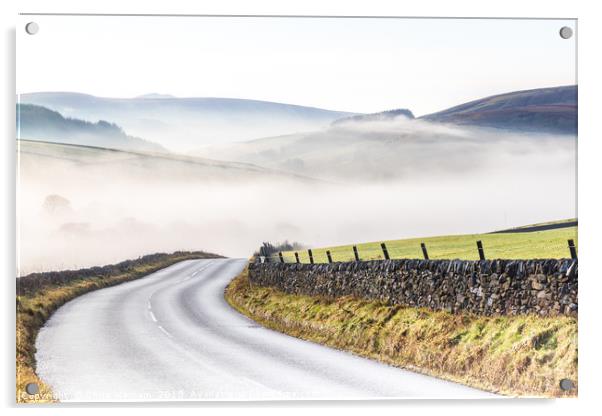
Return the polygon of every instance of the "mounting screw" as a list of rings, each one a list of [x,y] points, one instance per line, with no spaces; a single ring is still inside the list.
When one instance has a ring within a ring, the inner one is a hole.
[[[561,28],[559,32],[561,38],[564,39],[568,39],[572,37],[573,33],[573,29],[567,26],[565,26]]]
[[[571,390],[575,388],[575,386],[572,380],[568,379],[562,379],[559,384],[561,389],[564,391],[566,391]]]
[[[36,34],[39,30],[39,27],[37,23],[33,22],[26,23],[25,30],[28,34],[32,35]]]
[[[25,387],[25,391],[30,395],[34,395],[39,393],[39,388],[37,384],[35,383],[28,383]]]

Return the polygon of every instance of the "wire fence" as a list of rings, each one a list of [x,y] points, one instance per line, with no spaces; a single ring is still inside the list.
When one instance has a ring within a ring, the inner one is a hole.
[[[473,239],[468,236],[463,236],[461,240],[445,238],[422,241],[416,239],[377,243],[369,243],[328,248],[319,248],[273,253],[268,256],[263,256],[264,261],[270,262],[293,263],[324,263],[358,261],[394,259],[457,259],[468,260],[491,259],[520,259],[577,258],[577,242],[576,235],[572,238],[565,238],[567,235],[546,239],[534,236],[530,236],[525,233],[518,238],[499,238],[505,234],[480,235]]]

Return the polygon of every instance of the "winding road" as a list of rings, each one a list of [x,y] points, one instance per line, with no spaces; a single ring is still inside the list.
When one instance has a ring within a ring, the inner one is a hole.
[[[242,400],[294,399],[424,398],[482,398],[495,396],[489,393],[397,368],[282,334],[262,327],[232,309],[223,298],[224,287],[244,268],[246,261],[241,259],[186,260],[141,279],[88,293],[67,303],[56,312],[39,333],[36,344],[37,373],[50,386],[61,401]]]

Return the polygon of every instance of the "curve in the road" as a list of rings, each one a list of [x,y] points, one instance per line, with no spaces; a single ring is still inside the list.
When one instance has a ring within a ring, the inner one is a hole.
[[[232,259],[185,261],[135,281],[89,293],[69,302],[58,310],[39,333],[36,344],[37,372],[51,387],[61,401],[219,400],[410,398],[470,398],[493,397],[489,393],[397,368],[282,334],[262,327],[232,309],[223,298],[224,286],[245,267],[245,260]]]

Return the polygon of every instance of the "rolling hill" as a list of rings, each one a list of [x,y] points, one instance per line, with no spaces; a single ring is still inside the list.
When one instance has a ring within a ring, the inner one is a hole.
[[[71,92],[39,92],[20,95],[20,103],[40,105],[59,112],[68,117],[73,117],[91,121],[110,120],[117,123],[130,133],[153,141],[173,150],[183,151],[209,144],[224,143],[303,131],[317,130],[327,126],[334,120],[352,115],[352,113],[333,111],[310,107],[254,100],[223,98],[180,98],[158,94],[149,94],[133,98],[107,98]]]
[[[522,160],[536,161],[536,153],[549,152],[564,160],[573,157],[575,150],[574,136],[577,128],[576,85],[508,93],[471,102],[437,113],[417,118],[407,109],[390,110],[378,113],[348,116],[334,121],[329,127],[318,130],[240,142],[208,146],[199,149],[196,154],[215,159],[240,161],[335,181],[405,180],[431,176],[466,173],[496,166],[512,166]]]
[[[576,85],[559,87],[536,89],[512,92],[493,96],[469,102],[435,113],[420,117],[420,119],[432,122],[485,127],[533,132],[577,135],[577,101],[578,89]]]
[[[244,162],[336,182],[411,181],[415,183],[430,179],[456,177],[499,170],[524,170],[529,164],[541,163],[548,168],[547,163],[559,163],[562,168],[574,169],[575,142],[568,136],[550,136],[530,135],[524,132],[513,132],[469,126],[456,126],[400,117],[391,120],[340,123],[324,130],[205,147],[198,150],[196,155],[214,159]]]
[[[166,149],[159,145],[136,137],[129,136],[117,125],[103,120],[93,123],[77,119],[65,118],[59,113],[41,106],[26,104],[17,104],[17,122],[19,138],[52,142],[94,146],[115,149],[154,152],[166,152]]]
[[[361,114],[348,117],[336,120],[330,124],[333,126],[339,126],[345,124],[357,122],[363,122],[384,121],[393,120],[398,117],[404,117],[408,119],[413,119],[415,118],[413,114],[410,110],[406,109],[396,109],[394,110],[389,110],[381,112],[369,114]]]
[[[109,174],[115,176],[121,183],[146,183],[150,178],[153,184],[165,182],[183,185],[195,183],[204,184],[215,182],[242,182],[266,180],[275,181],[287,181],[297,183],[311,183],[316,181],[310,178],[244,163],[229,162],[171,154],[149,153],[138,151],[111,149],[92,146],[25,140],[18,140],[18,150],[22,175],[38,177],[42,171],[45,177],[56,175],[77,176],[80,182],[89,177],[90,182],[104,182]]]

